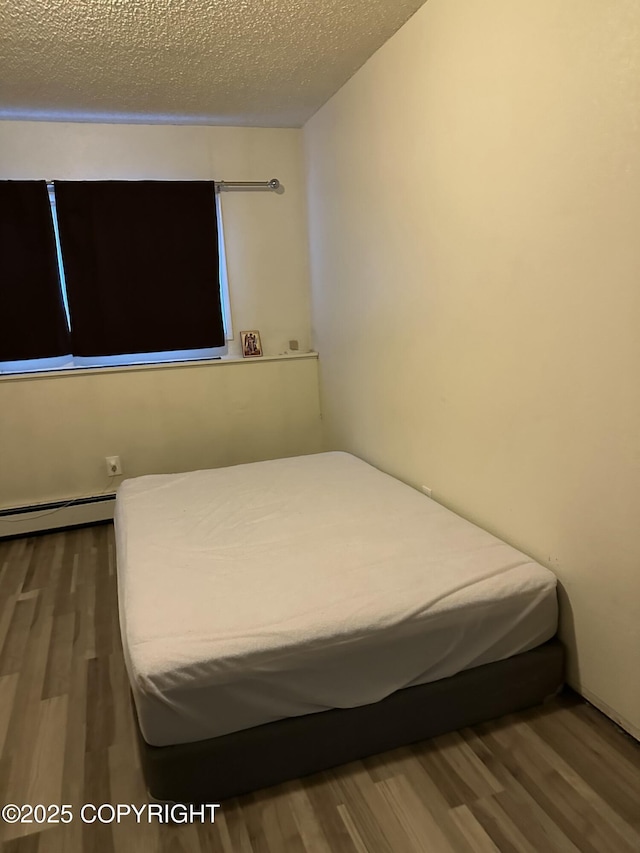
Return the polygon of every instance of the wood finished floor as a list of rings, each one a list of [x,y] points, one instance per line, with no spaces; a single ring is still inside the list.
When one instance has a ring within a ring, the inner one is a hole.
[[[571,693],[539,708],[221,804],[214,825],[137,825],[131,817],[116,825],[84,825],[77,816],[71,824],[48,827],[0,824],[4,853],[109,853],[113,851],[212,851],[216,853],[255,853],[287,851],[402,853],[411,851],[479,853],[486,851],[572,851],[576,853],[637,853],[640,849],[640,746],[582,700]],[[147,801],[137,758],[132,715],[118,628],[113,530],[109,525],[0,542],[0,803],[71,804],[76,814],[83,803],[143,803]]]

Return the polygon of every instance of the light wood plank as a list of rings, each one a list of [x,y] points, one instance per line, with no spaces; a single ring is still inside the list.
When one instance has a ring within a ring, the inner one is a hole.
[[[449,843],[445,835],[430,811],[423,805],[415,791],[403,774],[376,783],[377,788],[382,794],[390,808],[397,816],[414,849],[431,853],[451,853],[455,850]]]
[[[500,805],[495,797],[488,797],[477,800],[469,805],[469,809],[478,822],[502,853],[540,853],[529,840],[526,834],[526,827],[518,827]]]
[[[397,815],[392,809],[388,799],[383,796],[380,789],[367,772],[361,762],[355,762],[345,767],[334,769],[333,775],[346,803],[351,817],[360,837],[368,849],[383,851],[412,853],[420,848],[413,845],[411,836],[406,832]]]
[[[366,846],[357,829],[347,806],[343,804],[339,804],[337,807],[338,812],[349,835],[353,843],[354,847],[357,853],[367,853],[367,851],[371,849]]]
[[[332,853],[332,849],[323,827],[320,819],[312,805],[307,792],[299,781],[287,784],[287,794],[293,817],[306,850],[310,853]]]
[[[473,815],[467,806],[463,805],[451,810],[450,815],[451,820],[454,822],[469,845],[470,849],[479,853],[500,853],[499,850]]]
[[[5,748],[5,742],[8,728],[15,700],[15,696],[19,678],[19,673],[15,673],[11,675],[0,677],[0,754],[1,756]]]

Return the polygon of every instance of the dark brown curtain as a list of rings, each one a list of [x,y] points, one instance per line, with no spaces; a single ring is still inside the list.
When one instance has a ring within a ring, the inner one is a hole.
[[[179,350],[223,346],[224,336],[220,298],[215,190],[213,182],[169,182],[141,181],[55,182],[57,215],[71,322],[72,351],[77,357]]]
[[[0,181],[0,362],[61,356],[71,352],[60,286],[56,253],[55,236],[46,181]]]

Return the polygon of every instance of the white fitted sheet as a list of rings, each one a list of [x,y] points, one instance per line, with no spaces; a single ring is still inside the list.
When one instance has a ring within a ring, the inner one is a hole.
[[[173,475],[150,475],[123,482],[116,499],[116,527],[120,620],[125,657],[142,733],[149,744],[166,745],[210,738],[287,717],[376,702],[398,689],[447,677],[462,670],[528,650],[552,637],[557,628],[556,576],[525,555],[414,490],[349,454],[335,452]]]

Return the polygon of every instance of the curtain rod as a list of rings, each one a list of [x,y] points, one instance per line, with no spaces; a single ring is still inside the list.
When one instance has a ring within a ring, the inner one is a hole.
[[[277,178],[273,178],[265,182],[217,181],[213,181],[216,191],[225,191],[237,189],[264,189],[272,191],[277,191],[281,186],[280,182]],[[51,185],[55,182],[52,180],[48,180],[46,185]]]
[[[232,189],[265,189],[275,191],[279,189],[281,185],[277,178],[273,178],[268,181],[262,182],[240,182],[234,181],[230,182],[222,181],[213,181],[217,191],[220,191]]]

